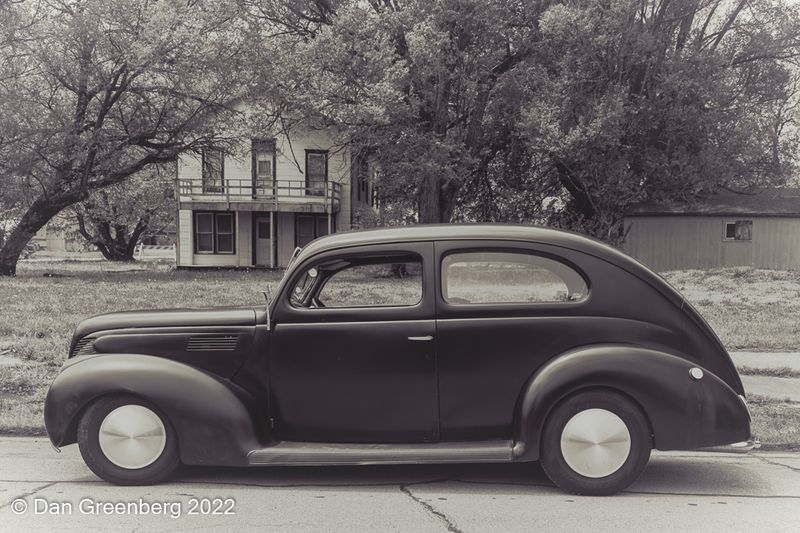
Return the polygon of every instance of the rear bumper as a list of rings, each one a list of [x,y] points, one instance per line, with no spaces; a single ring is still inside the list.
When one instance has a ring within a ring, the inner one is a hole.
[[[739,442],[726,445],[714,446],[712,447],[698,448],[697,451],[724,453],[745,453],[761,447],[760,440],[751,438],[746,441]]]

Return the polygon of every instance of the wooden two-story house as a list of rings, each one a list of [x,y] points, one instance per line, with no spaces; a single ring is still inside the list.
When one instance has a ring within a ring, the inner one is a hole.
[[[197,154],[185,154],[179,159],[177,171],[178,220],[177,229],[178,267],[285,267],[295,249],[320,236],[339,231],[348,231],[354,224],[354,210],[372,205],[373,193],[365,157],[352,154],[349,149],[336,146],[335,134],[326,130],[311,130],[250,140],[249,145],[229,152],[210,147]]]

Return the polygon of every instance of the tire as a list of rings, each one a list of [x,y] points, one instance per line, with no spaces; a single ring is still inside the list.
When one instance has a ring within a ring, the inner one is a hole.
[[[126,395],[119,395],[100,398],[89,406],[81,418],[78,426],[77,437],[80,452],[87,466],[99,477],[109,482],[120,485],[147,485],[159,483],[169,477],[180,464],[176,432],[165,415],[154,405],[137,397]]]
[[[547,476],[559,487],[571,493],[587,495],[610,495],[623,490],[636,481],[647,465],[652,447],[652,438],[648,420],[637,405],[622,395],[609,391],[587,391],[570,397],[558,404],[548,417],[542,436],[540,462]]]

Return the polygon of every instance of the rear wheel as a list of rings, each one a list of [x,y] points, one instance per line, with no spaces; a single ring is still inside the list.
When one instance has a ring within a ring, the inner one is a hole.
[[[78,443],[81,454],[88,467],[101,478],[112,483],[124,485],[144,485],[158,483],[171,475],[179,464],[179,458],[176,434],[169,421],[153,404],[132,396],[114,396],[99,399],[88,408],[81,419],[78,428]]]
[[[572,493],[591,495],[606,495],[618,492],[626,488],[640,476],[648,462],[652,446],[652,441],[648,422],[638,406],[620,394],[604,391],[590,391],[577,394],[560,403],[549,416],[544,429],[541,451],[541,464],[546,474],[557,486]]]

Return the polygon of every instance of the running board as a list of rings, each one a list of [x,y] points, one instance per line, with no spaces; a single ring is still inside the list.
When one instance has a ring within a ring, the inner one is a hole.
[[[512,441],[482,441],[480,442],[460,442],[413,444],[353,444],[298,442],[281,442],[269,447],[248,452],[248,465],[291,465],[302,466],[347,465],[415,464],[436,463],[468,463],[509,462],[513,460]]]

